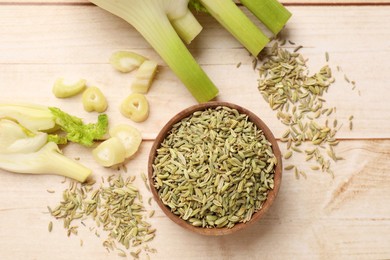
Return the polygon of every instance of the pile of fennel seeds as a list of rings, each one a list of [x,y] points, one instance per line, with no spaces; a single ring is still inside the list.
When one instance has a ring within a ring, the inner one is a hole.
[[[309,75],[309,70],[307,66],[307,61],[298,51],[303,46],[298,46],[291,52],[279,46],[278,40],[275,42],[271,49],[266,53],[262,59],[262,63],[259,67],[259,73],[260,77],[258,89],[273,111],[277,111],[276,117],[287,127],[280,140],[286,144],[287,151],[284,155],[284,159],[290,159],[296,154],[302,154],[306,156],[305,160],[311,163],[310,168],[313,171],[320,171],[330,173],[333,177],[332,163],[344,159],[336,155],[335,148],[339,142],[336,138],[336,134],[342,125],[340,124],[335,116],[336,112],[336,107],[327,107],[324,95],[328,89],[335,81],[330,67],[326,64],[316,73]],[[305,171],[291,164],[284,167],[285,171],[293,171],[297,179],[301,176],[307,177]],[[349,127],[352,131],[352,125],[353,116],[349,117]],[[329,59],[329,55],[325,54],[327,62]],[[290,45],[295,45],[291,41]],[[284,39],[281,45],[285,43]]]
[[[253,123],[246,114],[242,114],[235,109],[223,106],[209,108],[201,111],[197,111],[173,125],[157,152],[153,165],[153,175],[154,185],[161,200],[173,213],[194,226],[206,228],[231,228],[238,223],[244,223],[250,221],[254,213],[261,209],[268,196],[268,192],[274,188],[274,175],[277,159],[272,150],[272,145],[266,138],[262,130]]]
[[[69,187],[62,192],[62,200],[55,208],[48,207],[50,214],[57,219],[63,220],[63,226],[67,231],[67,236],[77,235],[79,228],[88,228],[90,222],[94,225],[89,227],[89,231],[94,233],[99,238],[104,239],[102,243],[105,248],[110,252],[115,252],[122,257],[132,256],[134,258],[139,258],[141,254],[145,254],[144,258],[149,258],[149,253],[156,253],[156,249],[149,247],[148,244],[155,236],[156,231],[148,221],[154,214],[154,210],[148,211],[144,207],[142,195],[134,184],[135,176],[130,176],[124,179],[119,172],[106,178],[102,177],[102,181],[99,187],[96,187],[94,179],[84,183],[80,183],[72,181],[69,182]],[[48,229],[52,231],[54,223],[50,221]],[[141,174],[142,180],[146,179],[145,175]],[[80,240],[80,245],[83,246],[83,240]],[[147,202],[151,204],[151,197]]]

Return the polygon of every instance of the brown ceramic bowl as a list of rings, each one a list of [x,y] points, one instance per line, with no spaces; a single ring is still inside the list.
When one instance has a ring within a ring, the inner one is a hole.
[[[276,140],[273,134],[261,119],[251,112],[240,106],[234,104],[223,102],[215,101],[192,106],[182,111],[173,117],[162,129],[158,135],[151,149],[149,157],[148,168],[148,175],[150,187],[155,200],[164,213],[173,221],[182,227],[186,229],[202,235],[215,236],[230,234],[248,227],[263,217],[273,203],[279,190],[282,176],[282,164],[281,153]],[[253,214],[251,220],[245,223],[239,223],[231,228],[210,228],[196,227],[192,225],[178,216],[171,212],[170,208],[163,204],[158,195],[156,188],[154,187],[153,170],[152,166],[156,155],[156,152],[174,124],[194,113],[196,111],[201,111],[210,108],[214,108],[220,106],[226,106],[237,110],[241,113],[246,114],[252,122],[256,124],[258,128],[262,130],[264,135],[272,145],[274,155],[276,156],[278,163],[275,168],[274,179],[274,188],[269,191],[267,199],[260,210]]]

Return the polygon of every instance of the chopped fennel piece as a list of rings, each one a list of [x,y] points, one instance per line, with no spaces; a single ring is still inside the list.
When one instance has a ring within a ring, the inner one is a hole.
[[[123,100],[120,107],[120,111],[122,115],[130,119],[135,122],[142,122],[146,120],[148,118],[149,114],[149,104],[146,98],[143,94],[137,93],[133,93]]]
[[[134,127],[131,126],[126,124],[119,124],[109,129],[109,133],[111,137],[117,137],[121,142],[125,148],[126,152],[125,157],[128,158],[135,154],[137,152],[142,141],[142,136],[139,130]]]
[[[131,90],[136,93],[146,94],[149,90],[149,89],[152,84],[154,78],[157,71],[158,65],[155,61],[147,60],[142,63],[142,64],[139,68],[136,73],[135,78],[131,85]]]
[[[93,157],[97,163],[98,162],[101,165],[105,167],[110,167],[117,164],[124,162],[126,153],[125,147],[123,145],[121,140],[117,137],[110,137],[110,138],[106,140],[101,143],[92,151]]]
[[[118,51],[114,53],[113,53],[111,57],[110,58],[110,62],[113,67],[119,71],[123,73],[131,72],[132,71],[138,68],[146,59],[145,57],[134,52],[126,51]]]
[[[74,96],[82,92],[86,87],[86,81],[85,79],[81,79],[76,82],[72,84],[69,84],[65,83],[63,78],[58,78],[55,82],[52,89],[53,94],[58,98],[66,98]]]
[[[83,92],[82,99],[83,106],[85,110],[85,111],[90,112],[97,111],[95,112],[101,113],[107,110],[108,104],[106,99],[104,95],[101,90],[97,87],[89,87]]]

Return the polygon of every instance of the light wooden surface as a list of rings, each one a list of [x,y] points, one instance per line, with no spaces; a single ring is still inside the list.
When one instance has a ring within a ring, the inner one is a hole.
[[[307,57],[312,72],[325,63],[324,52],[328,52],[336,80],[325,97],[329,106],[336,106],[338,119],[347,123],[349,115],[354,115],[354,131],[344,126],[337,135],[341,142],[337,148],[338,154],[347,159],[334,165],[335,177],[324,174],[307,172],[307,179],[297,179],[289,172],[284,173],[279,195],[270,211],[264,219],[250,229],[225,237],[203,237],[186,231],[164,216],[155,203],[150,207],[157,211],[151,222],[157,229],[157,236],[151,244],[159,253],[150,255],[152,259],[390,259],[390,87],[390,1],[331,1],[302,1],[284,0],[294,15],[281,35],[305,47],[299,51]],[[147,158],[154,138],[166,122],[179,111],[195,103],[194,99],[135,30],[123,21],[84,1],[34,1],[0,0],[0,101],[26,101],[59,107],[92,122],[97,115],[84,112],[79,97],[63,100],[56,99],[51,93],[52,82],[59,77],[87,79],[89,84],[99,86],[108,97],[110,123],[126,122],[139,128],[143,134],[144,141],[138,154],[127,166],[129,175],[138,175],[136,181],[145,197],[151,196],[144,187],[139,174],[147,171]],[[63,178],[55,176],[38,176],[14,174],[0,171],[0,259],[119,259],[115,253],[107,253],[101,244],[102,240],[86,229],[81,229],[78,236],[68,238],[62,224],[44,213],[47,205],[56,205],[66,184],[61,184]],[[199,15],[204,30],[190,48],[196,58],[220,89],[218,100],[232,102],[247,108],[262,118],[279,139],[285,129],[257,91],[257,73],[252,70],[251,59],[243,48],[211,18],[205,15]],[[146,122],[139,124],[132,123],[121,116],[118,107],[123,97],[130,92],[129,85],[134,74],[124,75],[114,71],[107,61],[112,52],[124,49],[133,50],[159,62],[160,70],[148,97],[152,112]],[[96,178],[109,175],[110,171],[97,166],[88,149],[69,144],[63,152],[70,157],[79,157],[83,164],[93,169]],[[308,165],[303,158],[295,158],[288,162],[308,169]],[[355,91],[343,80],[344,74],[358,83]],[[54,223],[53,233],[49,233],[46,226],[51,219]],[[55,194],[48,194],[47,189],[57,190]],[[336,66],[341,66],[344,72],[337,72]],[[280,143],[280,148],[285,151],[284,143]],[[80,247],[80,239],[85,242]]]

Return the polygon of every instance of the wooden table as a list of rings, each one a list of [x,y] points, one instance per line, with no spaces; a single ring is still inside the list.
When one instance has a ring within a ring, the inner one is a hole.
[[[325,51],[330,55],[329,64],[333,70],[336,81],[325,96],[328,104],[337,107],[337,118],[347,124],[349,115],[355,115],[353,132],[344,126],[336,136],[341,141],[336,151],[346,159],[334,165],[335,178],[327,174],[307,171],[307,178],[296,179],[292,172],[284,172],[281,190],[275,203],[264,219],[251,228],[231,236],[217,237],[204,237],[190,233],[170,221],[155,204],[145,207],[156,209],[156,214],[150,221],[157,230],[157,236],[150,245],[158,250],[150,259],[390,259],[390,61],[390,0],[336,0],[329,2],[325,0],[284,0],[293,16],[282,34],[285,38],[303,46],[300,51],[309,61],[310,70],[314,72],[325,63]],[[88,121],[94,121],[97,114],[84,112],[80,97],[57,100],[51,93],[52,84],[59,77],[71,79],[86,78],[89,85],[99,86],[106,95],[109,102],[108,114],[111,124],[123,122],[136,126],[142,132],[144,141],[138,154],[127,165],[127,175],[134,175],[144,197],[151,197],[142,184],[140,173],[147,171],[147,159],[153,140],[161,128],[173,115],[196,102],[185,88],[159,57],[130,25],[83,0],[0,0],[0,102],[30,102],[59,107]],[[117,259],[117,253],[108,253],[102,245],[102,241],[86,228],[76,236],[67,237],[61,223],[47,214],[47,205],[55,205],[61,200],[61,192],[69,183],[62,183],[63,177],[14,174],[0,171],[0,259]],[[264,120],[279,139],[285,128],[257,90],[258,73],[252,69],[252,58],[235,40],[209,16],[198,15],[205,30],[190,46],[192,53],[220,89],[218,100],[232,102],[248,108]],[[136,124],[121,116],[118,107],[123,97],[130,93],[129,85],[135,74],[121,74],[115,71],[107,61],[113,51],[125,49],[135,51],[157,61],[160,69],[156,80],[147,96],[151,107],[150,117],[145,123]],[[81,162],[92,169],[97,180],[115,171],[97,166],[89,150],[76,145],[69,145],[62,150],[70,158],[79,157]],[[299,157],[288,161],[306,169],[309,165]],[[356,82],[356,90],[352,91],[351,86],[343,79],[345,73]],[[47,229],[49,221],[53,221],[53,230],[50,234]],[[285,152],[285,144],[280,142],[280,148]],[[342,73],[336,70],[337,65],[342,68]],[[295,46],[285,46],[292,51]],[[53,195],[46,190],[56,190]]]

